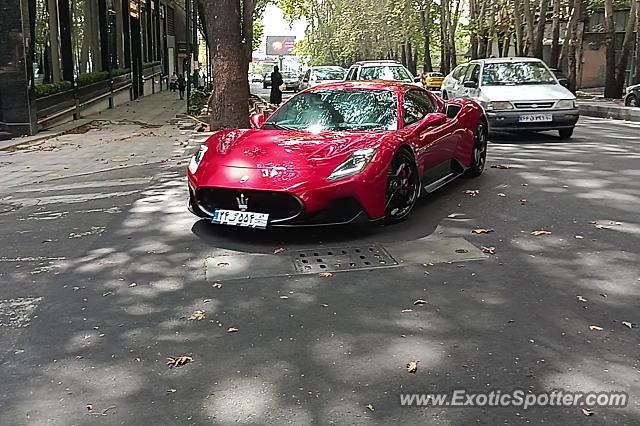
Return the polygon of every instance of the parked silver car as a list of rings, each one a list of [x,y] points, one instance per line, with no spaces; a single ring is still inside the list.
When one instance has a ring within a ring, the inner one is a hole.
[[[300,86],[300,91],[320,84],[336,82],[344,80],[346,70],[340,67],[334,66],[315,66],[310,68],[303,74]]]
[[[344,80],[374,80],[397,81],[409,83],[420,83],[420,77],[415,77],[399,62],[391,60],[381,60],[377,61],[363,61],[357,62],[350,67]]]
[[[472,61],[463,67],[457,67],[445,81],[443,89],[448,99],[471,98],[480,103],[485,110],[491,131],[512,131],[531,130],[536,131],[557,130],[561,138],[570,138],[579,117],[579,113],[574,95],[560,83],[554,74],[541,60],[534,58],[492,58]]]

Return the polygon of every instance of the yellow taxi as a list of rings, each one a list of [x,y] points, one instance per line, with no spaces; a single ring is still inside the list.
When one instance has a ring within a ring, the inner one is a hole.
[[[440,90],[444,79],[444,77],[441,73],[437,72],[426,72],[422,74],[422,84],[426,89],[433,90]]]

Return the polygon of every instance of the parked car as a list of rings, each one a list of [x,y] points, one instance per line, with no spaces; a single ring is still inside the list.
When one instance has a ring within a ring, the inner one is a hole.
[[[381,60],[379,61],[363,61],[357,62],[350,67],[345,78],[346,81],[355,80],[376,80],[393,81],[409,83],[420,83],[420,77],[414,77],[400,62],[389,60]]]
[[[345,76],[345,71],[343,68],[335,66],[315,66],[308,69],[303,75],[301,81],[300,90],[304,90],[310,87],[313,87],[319,84],[332,83],[344,80]]]
[[[429,90],[434,90],[436,91],[441,90],[442,82],[443,84],[444,76],[439,72],[427,72],[422,74],[422,79],[421,79],[423,87]]]
[[[421,194],[432,192],[461,175],[479,176],[485,168],[487,143],[487,125],[482,108],[475,102],[462,100],[446,103],[434,94],[412,84],[378,82],[343,82],[316,86],[294,96],[265,120],[262,114],[252,115],[251,121],[254,128],[246,131],[224,130],[211,136],[191,160],[188,169],[189,209],[196,215],[216,224],[258,228],[365,222],[397,222],[407,217]]]
[[[640,84],[629,86],[626,90],[624,100],[625,106],[633,106],[640,107]]]
[[[567,76],[561,71],[557,69],[553,68],[550,68],[550,70],[556,77],[559,83],[563,86],[567,88],[568,88],[569,84]]]
[[[462,64],[457,66],[454,70],[445,77],[441,86],[442,95],[443,99],[455,99],[461,95],[463,87],[463,81],[465,72],[468,64]]]
[[[465,69],[461,90],[447,92],[448,98],[469,98],[478,101],[485,109],[491,131],[512,131],[531,130],[536,131],[557,130],[561,138],[566,139],[571,137],[579,117],[575,96],[561,84],[544,62],[535,58],[519,58],[496,58],[475,60],[470,62]]]
[[[249,74],[249,79],[250,83],[263,83],[264,79],[264,77],[260,74],[253,73],[255,74]]]
[[[272,82],[271,79],[271,72],[270,72],[263,74],[263,88],[266,89],[270,87],[271,87]]]
[[[298,75],[294,72],[282,72],[283,81],[284,87],[285,85],[284,91],[292,91],[296,92],[299,91],[300,83]]]

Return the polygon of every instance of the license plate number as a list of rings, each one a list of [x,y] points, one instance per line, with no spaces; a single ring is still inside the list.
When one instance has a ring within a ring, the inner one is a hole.
[[[267,227],[269,214],[219,209],[215,209],[212,219],[212,223],[218,224],[238,226],[264,229]]]
[[[526,115],[521,115],[519,118],[519,122],[549,122],[553,121],[553,118],[551,114],[530,114]]]

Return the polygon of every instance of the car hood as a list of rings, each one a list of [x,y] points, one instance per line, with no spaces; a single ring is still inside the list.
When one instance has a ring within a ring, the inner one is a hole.
[[[527,85],[505,86],[482,86],[480,91],[481,93],[480,97],[482,101],[531,101],[548,100],[571,99],[575,99],[575,96],[567,89],[559,84],[555,85],[548,85]]]
[[[380,132],[323,132],[318,134],[302,131],[294,131],[251,129],[239,130],[237,129],[223,132],[210,138],[207,142],[208,149],[205,159],[207,163],[221,166],[260,169],[277,169],[298,170],[307,169],[329,165],[338,165],[351,155],[356,150],[379,145],[384,134]]]

